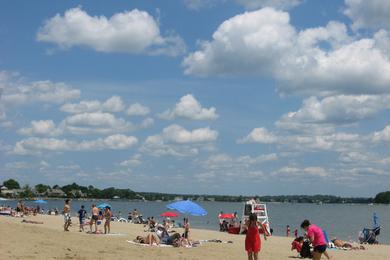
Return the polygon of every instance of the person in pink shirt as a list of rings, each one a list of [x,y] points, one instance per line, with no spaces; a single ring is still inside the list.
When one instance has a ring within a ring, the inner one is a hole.
[[[327,253],[326,251],[327,247],[327,243],[322,229],[319,227],[315,225],[310,223],[309,220],[304,220],[301,225],[301,228],[305,230],[307,234],[307,236],[311,242],[314,248],[313,255],[313,260],[320,260],[323,253],[328,259],[332,259],[331,258]]]

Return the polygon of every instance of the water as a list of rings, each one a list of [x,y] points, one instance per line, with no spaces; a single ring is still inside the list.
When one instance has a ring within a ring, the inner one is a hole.
[[[336,237],[345,240],[357,240],[358,232],[364,227],[372,228],[372,216],[375,211],[379,218],[379,222],[381,226],[381,233],[379,237],[380,243],[386,244],[390,244],[390,206],[386,205],[341,204],[321,204],[323,205],[309,204],[275,203],[267,203],[268,212],[270,219],[271,226],[274,231],[274,235],[284,236],[286,231],[286,225],[290,225],[292,235],[296,227],[302,235],[302,230],[298,227],[305,218],[325,229],[330,239]],[[167,202],[141,202],[119,201],[72,201],[71,207],[74,214],[77,212],[81,205],[85,205],[88,212],[92,203],[98,204],[103,202],[107,202],[112,205],[115,216],[120,210],[123,217],[127,218],[127,214],[135,208],[142,214],[145,218],[151,216],[157,217],[161,213],[168,210],[166,208]],[[243,203],[218,202],[200,202],[198,203],[208,211],[208,215],[203,217],[190,216],[191,227],[215,230],[219,229],[217,216],[220,211],[227,213],[233,213],[237,211],[240,217],[243,209]],[[61,212],[64,204],[64,200],[49,200],[48,203],[41,206],[46,209],[53,208],[58,208]],[[5,204],[16,207],[16,200],[0,202],[1,204]],[[26,206],[37,206],[32,201],[25,201]],[[176,221],[181,222],[182,218],[179,217]]]

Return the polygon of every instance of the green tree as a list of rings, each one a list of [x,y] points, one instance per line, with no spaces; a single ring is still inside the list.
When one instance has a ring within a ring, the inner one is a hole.
[[[25,185],[23,188],[23,190],[20,194],[20,197],[25,198],[30,198],[34,196],[34,195],[29,185]]]
[[[382,192],[377,194],[374,199],[375,204],[376,203],[385,204],[390,204],[390,191],[385,191],[387,192]]]
[[[20,189],[20,185],[19,184],[16,180],[12,179],[10,179],[3,182],[4,187],[5,186],[9,189]]]
[[[42,184],[38,184],[36,185],[35,186],[35,190],[39,193],[45,193],[49,188],[50,190],[50,186]]]

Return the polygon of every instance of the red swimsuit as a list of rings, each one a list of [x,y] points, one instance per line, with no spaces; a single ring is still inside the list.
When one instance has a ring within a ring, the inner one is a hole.
[[[246,251],[250,252],[254,252],[256,253],[260,251],[261,247],[261,242],[257,224],[256,226],[250,226],[247,231],[245,242],[245,247]]]

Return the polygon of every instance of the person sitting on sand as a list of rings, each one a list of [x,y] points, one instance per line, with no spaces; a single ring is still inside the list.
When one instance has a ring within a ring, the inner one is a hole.
[[[104,228],[104,233],[107,234],[107,230],[109,234],[110,232],[110,225],[112,214],[112,213],[109,207],[107,206],[106,206],[103,214],[105,219]]]
[[[304,239],[302,236],[300,236],[293,240],[292,244],[291,245],[291,251],[296,250],[299,254],[301,251]]]
[[[336,247],[341,248],[345,248],[355,250],[360,250],[358,249],[365,250],[364,246],[353,246],[352,244],[342,240],[336,238],[332,240],[332,242]]]
[[[143,244],[147,244],[151,246],[155,244],[158,245],[159,245],[159,239],[153,234],[148,234],[146,237],[138,236],[136,238],[134,241],[134,242]]]

